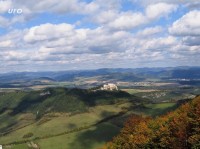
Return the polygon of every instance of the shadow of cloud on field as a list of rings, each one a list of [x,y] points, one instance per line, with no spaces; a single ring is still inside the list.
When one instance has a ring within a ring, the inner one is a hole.
[[[102,144],[103,144],[107,142],[113,140],[111,139],[119,133],[119,128],[111,124],[107,123],[103,123],[95,127],[95,129],[90,129],[79,134],[75,140],[70,144],[71,148],[72,149],[92,149],[100,147],[97,145]]]
[[[104,111],[101,112],[101,117],[104,118],[117,114],[116,112]]]
[[[10,131],[8,130],[12,130],[10,129],[15,126],[15,124],[16,126],[18,122],[16,117],[8,117],[8,115],[2,115],[4,116],[0,115],[0,121],[6,123],[6,125],[0,125],[0,134],[8,133]]]
[[[73,123],[69,123],[67,126],[68,129],[74,129],[78,126],[77,125]]]

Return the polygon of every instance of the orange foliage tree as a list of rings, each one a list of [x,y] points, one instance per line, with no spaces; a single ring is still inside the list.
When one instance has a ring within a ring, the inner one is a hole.
[[[173,112],[171,112],[166,115],[153,119],[136,115],[131,116],[126,122],[124,126],[119,135],[113,138],[112,142],[107,143],[104,149],[127,149],[150,148],[162,148],[177,149],[200,148],[200,95],[190,102],[183,105]]]

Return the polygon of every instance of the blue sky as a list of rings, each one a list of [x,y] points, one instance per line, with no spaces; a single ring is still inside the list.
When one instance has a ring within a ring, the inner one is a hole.
[[[196,0],[185,1],[175,0],[86,0],[63,0],[59,2],[55,0],[15,0],[0,0],[0,72],[19,71],[53,71],[77,69],[119,68],[154,67],[193,66],[200,66],[199,58],[200,54],[200,3]],[[22,10],[22,13],[9,13],[11,9]]]

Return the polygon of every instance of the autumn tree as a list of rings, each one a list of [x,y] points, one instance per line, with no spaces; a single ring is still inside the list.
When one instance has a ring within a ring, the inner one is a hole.
[[[124,149],[153,148],[166,149],[164,148],[173,149],[186,149],[193,148],[195,149],[200,148],[200,95],[190,102],[183,105],[173,112],[171,112],[163,116],[153,119],[136,115],[132,115],[126,122],[123,128],[118,136],[114,137],[113,141],[106,144],[105,149]]]

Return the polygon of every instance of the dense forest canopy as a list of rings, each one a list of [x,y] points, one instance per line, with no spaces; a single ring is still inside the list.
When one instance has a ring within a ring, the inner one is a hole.
[[[155,119],[151,119],[150,117],[145,117],[133,115],[127,120],[124,127],[118,136],[114,137],[113,141],[107,144],[104,148],[109,149],[125,149],[148,148],[153,148],[184,149],[191,148],[196,149],[200,148],[200,96],[197,96],[196,98],[189,102],[183,105],[176,110],[167,114],[167,115],[162,116]]]

